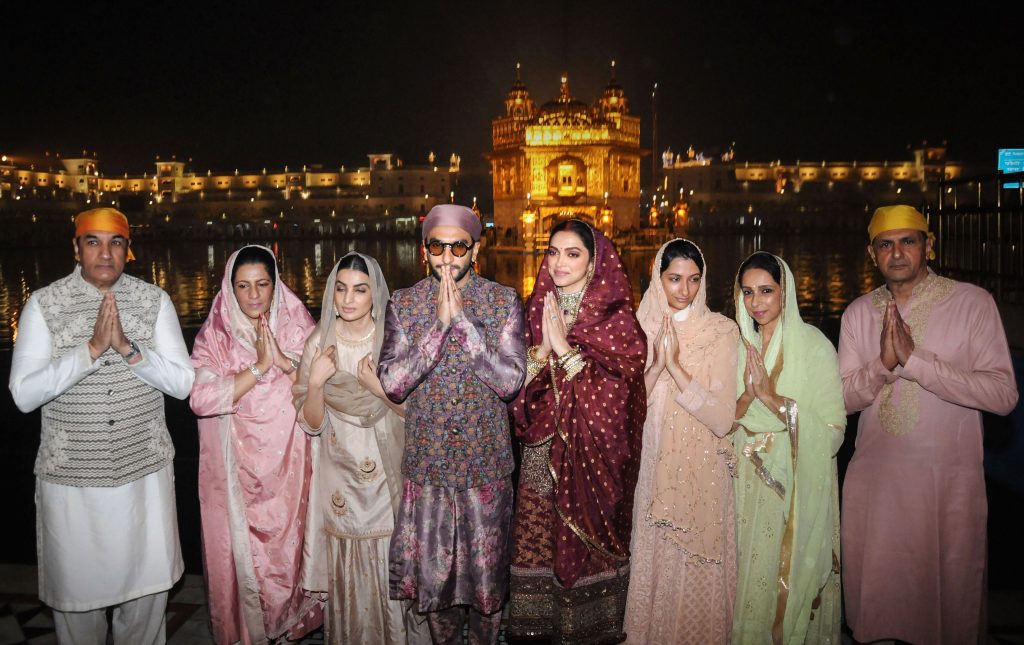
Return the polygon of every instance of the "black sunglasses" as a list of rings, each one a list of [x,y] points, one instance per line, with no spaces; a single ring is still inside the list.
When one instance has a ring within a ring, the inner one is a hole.
[[[430,240],[425,246],[430,255],[435,256],[441,256],[446,248],[450,250],[453,256],[458,257],[463,257],[475,246],[475,242],[467,243],[461,240],[453,242],[442,242],[438,240]]]

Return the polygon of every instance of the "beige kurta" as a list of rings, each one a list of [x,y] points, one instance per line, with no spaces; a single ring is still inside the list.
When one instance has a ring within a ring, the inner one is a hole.
[[[410,635],[407,628],[415,623],[415,616],[404,608],[409,604],[388,598],[388,552],[394,524],[393,509],[385,465],[377,441],[378,432],[385,432],[386,416],[371,427],[359,427],[353,418],[327,407],[327,414],[320,428],[311,428],[299,412],[299,425],[315,437],[317,460],[312,497],[310,527],[319,521],[319,537],[314,542],[313,561],[318,562],[326,578],[321,580],[328,594],[328,611],[325,622],[329,643],[414,643],[426,633],[425,626],[416,624]],[[361,342],[336,341],[338,369],[356,374],[358,361],[373,351],[373,337]],[[307,349],[319,345],[318,331],[307,342]]]

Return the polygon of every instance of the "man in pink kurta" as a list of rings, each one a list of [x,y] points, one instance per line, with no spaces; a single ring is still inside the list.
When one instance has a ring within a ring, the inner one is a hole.
[[[847,411],[861,411],[855,453],[848,467],[843,489],[842,544],[846,619],[857,642],[891,639],[930,644],[978,642],[984,636],[987,501],[984,482],[981,410],[1006,415],[1015,407],[1018,395],[1004,330],[993,297],[977,286],[940,277],[929,269],[926,261],[934,257],[925,217],[909,206],[878,208],[869,226],[869,253],[887,284],[855,300],[844,314],[838,351]]]

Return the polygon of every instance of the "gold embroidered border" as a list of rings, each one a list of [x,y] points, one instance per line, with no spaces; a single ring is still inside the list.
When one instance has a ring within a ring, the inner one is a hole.
[[[796,495],[795,486],[797,467],[799,435],[798,410],[796,402],[785,398],[786,420],[791,446],[791,462],[794,475],[794,489],[791,497],[788,517],[780,553],[779,568],[779,591],[777,599],[776,615],[772,630],[773,643],[779,644],[783,642],[784,621],[790,588],[790,579],[792,555],[795,526],[795,505]]]
[[[922,388],[918,383],[904,378],[895,382],[885,384],[880,392],[881,402],[879,409],[879,417],[883,430],[893,436],[903,436],[909,434],[917,424],[920,416],[920,395]],[[914,288],[912,294],[913,304],[910,316],[906,320],[906,324],[910,327],[915,347],[922,346],[934,306],[948,297],[955,285],[954,281],[929,272],[925,280]],[[872,292],[872,304],[883,316],[886,306],[893,296],[884,285]],[[894,402],[896,382],[900,382],[900,398],[898,402]]]
[[[545,638],[543,642],[585,644],[621,642],[621,631],[629,577],[629,566],[581,579],[572,588],[566,589],[557,583],[550,568],[531,570],[512,567],[509,601],[510,614],[506,634],[519,638]]]
[[[722,559],[718,559],[708,558],[700,554],[695,553],[681,546],[669,533],[659,533],[659,538],[668,543],[679,551],[685,554],[689,558],[691,562],[698,564],[713,564],[718,565],[722,564]],[[649,524],[658,528],[685,533],[690,533],[693,529],[675,527],[669,520],[653,520],[649,511],[644,518]]]
[[[555,508],[562,522],[579,538],[589,547],[608,558],[623,562],[629,562],[629,555],[623,556],[614,554],[602,545],[594,538],[590,536],[563,514],[563,513],[556,503]]]
[[[755,472],[762,481],[767,486],[782,498],[785,498],[785,488],[782,483],[775,479],[771,473],[767,469],[759,452],[764,451],[770,451],[774,439],[775,433],[760,433],[764,436],[762,439],[752,444],[745,444],[742,450],[742,454],[753,464]],[[735,424],[739,427],[744,429],[748,436],[753,436],[755,435],[741,425]]]

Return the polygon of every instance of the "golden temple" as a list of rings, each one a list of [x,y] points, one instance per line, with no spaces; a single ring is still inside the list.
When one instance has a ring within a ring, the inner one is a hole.
[[[551,227],[559,220],[574,217],[589,222],[609,236],[639,227],[640,160],[648,151],[640,148],[640,118],[629,113],[627,97],[615,77],[613,61],[611,77],[600,98],[592,105],[576,99],[570,92],[567,73],[562,75],[559,96],[536,108],[517,66],[514,82],[505,99],[505,114],[492,121],[492,152],[487,156],[491,163],[494,206],[494,222],[499,243],[534,248],[544,247]]]

